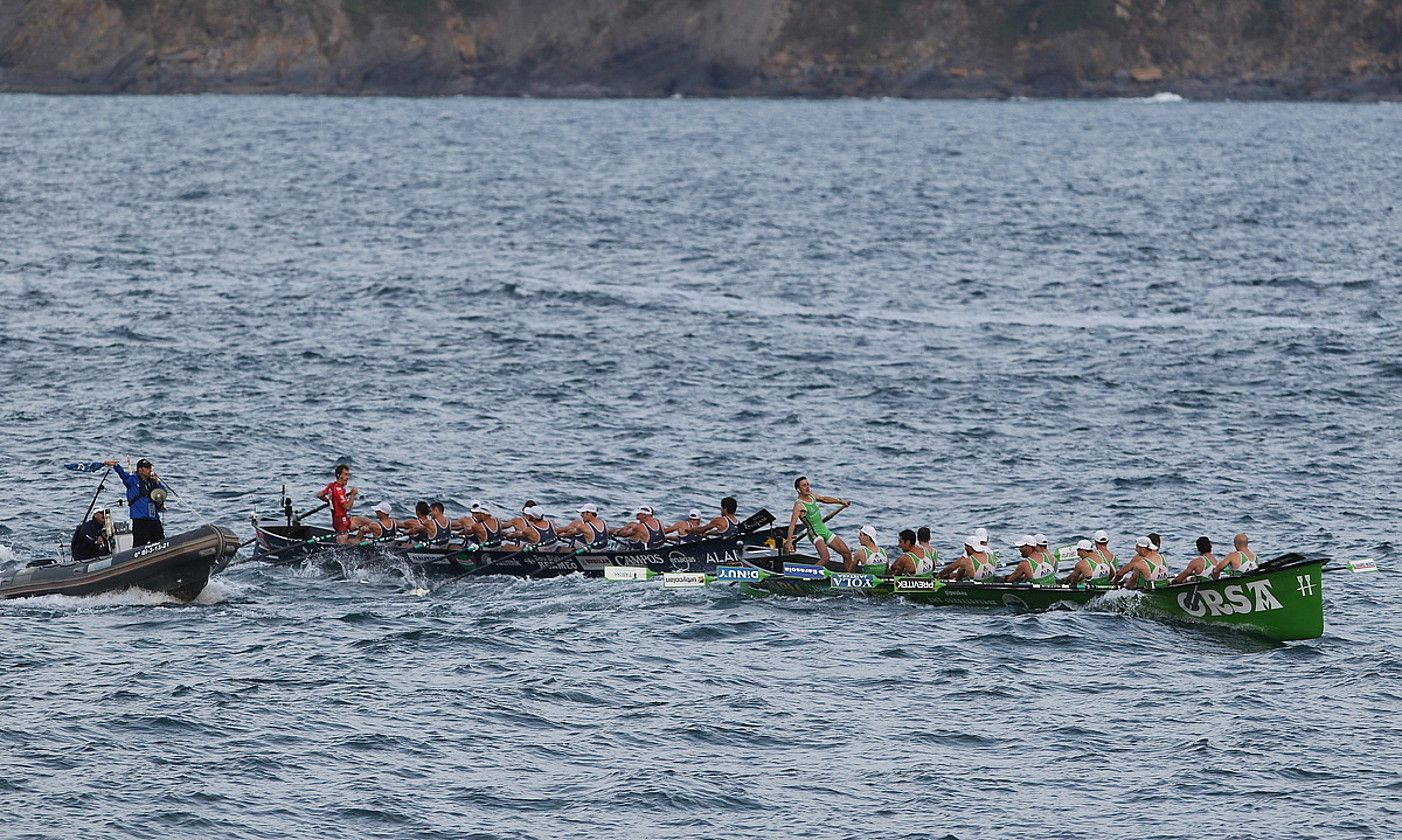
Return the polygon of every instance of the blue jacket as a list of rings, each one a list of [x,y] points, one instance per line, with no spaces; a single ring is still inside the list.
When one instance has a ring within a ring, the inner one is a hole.
[[[133,520],[142,519],[159,520],[159,513],[152,503],[149,495],[152,490],[163,486],[159,480],[153,481],[144,481],[138,476],[129,474],[119,465],[114,465],[114,469],[126,486],[128,504],[130,515]]]

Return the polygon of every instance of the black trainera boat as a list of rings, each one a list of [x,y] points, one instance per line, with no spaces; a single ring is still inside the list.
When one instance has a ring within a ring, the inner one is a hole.
[[[770,527],[774,520],[770,512],[761,510],[741,523],[738,536],[669,544],[653,549],[609,548],[599,549],[573,548],[566,544],[542,547],[502,548],[460,544],[441,546],[370,541],[352,545],[338,545],[331,529],[300,524],[266,525],[254,520],[253,525],[258,548],[251,559],[278,565],[295,564],[310,560],[337,566],[346,562],[401,561],[424,573],[454,576],[469,575],[504,575],[527,578],[544,578],[576,573],[602,578],[606,566],[641,566],[658,573],[688,571],[712,574],[717,566],[742,563],[747,548],[778,545],[783,539],[782,529]]]
[[[57,594],[79,596],[131,588],[138,588],[167,594],[183,601],[193,600],[205,587],[211,574],[223,568],[238,550],[238,540],[232,532],[214,525],[205,525],[171,538],[88,561],[71,561],[27,567],[0,574],[0,598],[15,598]]]

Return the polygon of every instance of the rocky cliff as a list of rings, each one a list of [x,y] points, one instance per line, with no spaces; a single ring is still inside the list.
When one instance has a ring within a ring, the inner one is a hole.
[[[899,96],[1136,95],[1168,89],[1192,97],[1281,98],[1402,98],[1402,0],[773,0],[0,0],[0,90],[62,92],[283,92],[347,94],[718,95],[894,95]]]

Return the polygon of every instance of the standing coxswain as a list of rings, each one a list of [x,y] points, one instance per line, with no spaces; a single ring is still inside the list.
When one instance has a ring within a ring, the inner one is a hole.
[[[351,469],[345,462],[336,466],[334,472],[334,480],[316,494],[317,498],[330,504],[333,530],[336,534],[338,543],[345,544],[352,542],[355,538],[352,534],[352,524],[349,512],[359,494],[359,488],[348,488],[348,483],[351,477]]]
[[[852,552],[841,538],[835,535],[827,526],[819,504],[838,505],[839,509],[833,515],[850,506],[850,502],[840,498],[813,494],[809,480],[804,475],[793,481],[798,497],[793,506],[784,547],[786,553],[793,554],[796,528],[800,520],[804,525],[818,553],[820,564],[826,566],[830,559],[830,549],[837,551],[843,560],[844,566],[851,563]]]
[[[133,538],[133,549],[165,539],[160,514],[164,507],[166,489],[157,475],[150,460],[143,458],[137,462],[135,475],[127,473],[116,460],[104,461],[104,465],[112,467],[125,485]]]
[[[1224,574],[1230,577],[1248,573],[1256,570],[1258,566],[1256,554],[1249,547],[1249,536],[1244,533],[1239,533],[1234,537],[1233,544],[1234,550],[1222,558],[1212,569],[1212,577],[1217,578]]]

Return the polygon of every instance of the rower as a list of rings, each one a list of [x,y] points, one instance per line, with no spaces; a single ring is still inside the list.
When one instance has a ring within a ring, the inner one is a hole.
[[[1200,536],[1196,541],[1197,556],[1191,560],[1179,574],[1173,578],[1172,584],[1176,585],[1191,581],[1196,582],[1203,582],[1211,579],[1213,570],[1218,562],[1218,558],[1214,557],[1212,542],[1207,536]]]
[[[879,544],[876,529],[870,524],[865,524],[859,531],[859,547],[853,552],[853,561],[848,571],[858,571],[883,577],[887,575],[889,565],[886,551]]]
[[[932,566],[938,565],[939,561],[938,552],[931,544],[931,529],[925,526],[922,526],[917,529],[917,546],[930,561]]]
[[[1022,535],[1014,544],[1022,557],[1012,573],[1004,578],[1004,582],[1013,583],[1024,581],[1043,586],[1051,586],[1056,584],[1056,566],[1048,553],[1044,553],[1038,543],[1037,537],[1030,535]]]
[[[641,505],[634,511],[637,520],[611,532],[615,536],[628,540],[630,550],[650,550],[662,547],[665,543],[665,527],[655,516],[655,509],[648,505]]]
[[[433,502],[430,507],[430,515],[436,527],[436,533],[430,544],[437,546],[445,546],[451,541],[453,529],[452,524],[446,514],[444,505],[440,502]]]
[[[590,502],[578,507],[579,518],[559,530],[557,535],[562,539],[568,539],[582,543],[584,548],[592,550],[601,550],[606,547],[610,538],[606,523],[598,515],[598,507]]]
[[[890,563],[889,570],[890,576],[927,576],[933,574],[935,567],[934,562],[919,549],[917,533],[910,529],[904,529],[899,533],[898,540],[901,553],[896,560]]]
[[[1249,536],[1244,533],[1239,533],[1234,537],[1233,544],[1234,550],[1222,558],[1212,569],[1212,578],[1218,578],[1224,574],[1229,577],[1245,574],[1255,571],[1258,567],[1256,554],[1249,547]]]
[[[1093,536],[1093,541],[1096,554],[1110,567],[1112,571],[1117,568],[1116,561],[1116,555],[1109,549],[1109,537],[1107,532],[1103,530],[1097,530]]]
[[[405,520],[400,524],[404,533],[418,542],[431,543],[438,537],[437,525],[431,515],[430,504],[420,499],[415,505],[415,518]]]
[[[482,547],[496,547],[502,544],[502,523],[493,516],[485,503],[480,500],[472,500],[469,504],[469,515],[459,519],[456,524],[458,530],[462,532],[466,541]]]
[[[1044,534],[1039,533],[1032,536],[1036,543],[1036,549],[1035,554],[1040,558],[1052,564],[1054,572],[1058,570],[1058,561],[1055,555],[1051,552],[1049,544],[1049,538]]]
[[[1147,536],[1135,540],[1136,555],[1116,572],[1112,582],[1127,588],[1152,588],[1158,583],[1166,579],[1168,575],[1166,565],[1159,553],[1157,544]]]
[[[736,514],[738,503],[734,497],[724,497],[720,503],[720,515],[707,522],[703,523],[692,531],[696,535],[711,539],[726,539],[736,536],[739,531],[739,522]]]
[[[691,543],[701,540],[700,532],[703,527],[701,514],[699,509],[694,508],[689,511],[687,519],[679,521],[665,528],[664,534],[675,534],[679,543]]]
[[[356,541],[362,541],[368,538],[373,538],[379,540],[393,540],[399,532],[399,525],[391,516],[392,509],[388,501],[381,501],[372,508],[373,517],[352,517],[352,524],[356,529]]]
[[[79,525],[72,536],[70,546],[72,558],[77,561],[84,561],[96,559],[110,553],[106,535],[106,510],[98,509],[92,513],[92,518]]]
[[[557,542],[558,536],[552,522],[546,518],[544,508],[537,504],[533,500],[529,500],[522,510],[522,515],[512,519],[506,529],[507,534],[519,544],[530,546],[547,546]]]
[[[993,577],[996,571],[997,561],[992,555],[985,539],[975,534],[966,537],[964,543],[964,553],[941,570],[939,576],[946,579],[980,581]]]
[[[1088,540],[1082,539],[1076,544],[1077,562],[1064,582],[1068,586],[1086,585],[1091,586],[1105,586],[1109,584],[1113,570],[1112,565],[1095,549],[1095,544]]]
[[[807,477],[801,476],[793,482],[798,497],[793,506],[784,547],[786,553],[792,554],[794,549],[795,531],[797,524],[802,521],[818,553],[820,565],[826,566],[830,559],[829,547],[841,555],[844,565],[850,564],[852,554],[845,542],[828,528],[818,504],[840,505],[839,511],[850,506],[850,502],[836,497],[817,495],[812,492],[811,485]]]

